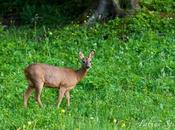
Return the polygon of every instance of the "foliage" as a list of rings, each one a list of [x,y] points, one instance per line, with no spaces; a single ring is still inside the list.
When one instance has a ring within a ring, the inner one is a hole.
[[[12,27],[7,30],[3,30],[3,27],[0,27],[0,95],[0,129],[69,129],[74,130],[89,129],[98,130],[105,129],[109,130],[114,129],[173,129],[175,126],[175,101],[174,103],[175,91],[175,29],[173,11],[171,7],[167,9],[172,11],[163,16],[159,10],[151,11],[146,8],[144,8],[134,16],[123,19],[117,18],[106,23],[98,24],[92,27],[78,25],[74,23],[61,27],[50,28],[44,24],[38,28],[38,20],[33,27],[23,26],[18,28]],[[93,64],[86,77],[71,92],[71,106],[68,110],[64,99],[60,109],[56,109],[57,94],[57,90],[45,88],[42,93],[42,101],[45,107],[40,109],[34,99],[34,93],[30,98],[28,110],[23,108],[23,94],[27,86],[27,83],[24,77],[23,70],[28,64],[39,62],[60,66],[64,66],[77,69],[80,65],[78,54],[80,49],[87,55],[92,48],[96,51],[95,56],[92,62]],[[169,6],[174,1],[168,1]],[[165,5],[168,2],[162,3]]]
[[[15,21],[17,18],[17,21],[15,22],[22,24],[32,24],[37,15],[39,19],[38,18],[38,23],[43,24],[57,24],[67,23],[76,18],[88,7],[91,2],[90,0],[85,0],[87,1],[81,0],[54,0],[50,1],[46,0],[32,0],[28,1],[22,0],[9,0],[1,2],[0,7],[0,16],[4,17],[4,19],[3,21],[9,20],[10,21]]]

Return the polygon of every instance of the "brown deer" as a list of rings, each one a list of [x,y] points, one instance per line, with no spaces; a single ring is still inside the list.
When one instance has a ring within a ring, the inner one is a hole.
[[[74,88],[79,81],[86,75],[88,70],[91,66],[91,60],[94,55],[94,51],[91,51],[91,52],[88,57],[84,57],[83,53],[80,50],[79,54],[82,64],[81,68],[79,70],[75,70],[68,68],[64,68],[56,67],[51,65],[43,64],[32,64],[27,67],[24,72],[29,84],[27,89],[25,93],[24,94],[24,107],[28,107],[27,106],[28,99],[32,92],[32,90],[35,90],[35,98],[38,103],[40,107],[42,107],[42,103],[40,97],[43,86],[48,86],[52,88],[56,88],[60,89],[59,91],[59,95],[57,107],[59,108],[60,105],[63,97],[66,95],[67,103],[68,106],[70,106],[70,95],[69,91]]]

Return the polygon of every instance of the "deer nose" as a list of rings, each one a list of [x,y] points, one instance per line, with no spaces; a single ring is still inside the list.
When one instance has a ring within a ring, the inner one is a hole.
[[[89,67],[91,66],[86,66],[87,69],[91,68]]]

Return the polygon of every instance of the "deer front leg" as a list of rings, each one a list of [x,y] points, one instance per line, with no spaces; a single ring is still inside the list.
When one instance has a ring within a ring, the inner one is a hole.
[[[70,92],[68,90],[66,93],[67,105],[69,108],[70,104]]]
[[[58,102],[57,107],[58,108],[59,108],[63,98],[66,91],[66,89],[62,87],[60,87],[59,94]]]

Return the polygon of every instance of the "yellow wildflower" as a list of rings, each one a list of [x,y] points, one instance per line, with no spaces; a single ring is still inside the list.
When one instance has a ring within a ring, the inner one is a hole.
[[[33,123],[30,121],[28,121],[28,125],[31,125]]]
[[[115,119],[114,118],[113,123],[116,123],[118,121]]]
[[[124,122],[121,124],[121,128],[125,127],[126,126]]]
[[[63,109],[60,111],[63,113],[65,113],[65,110]]]

